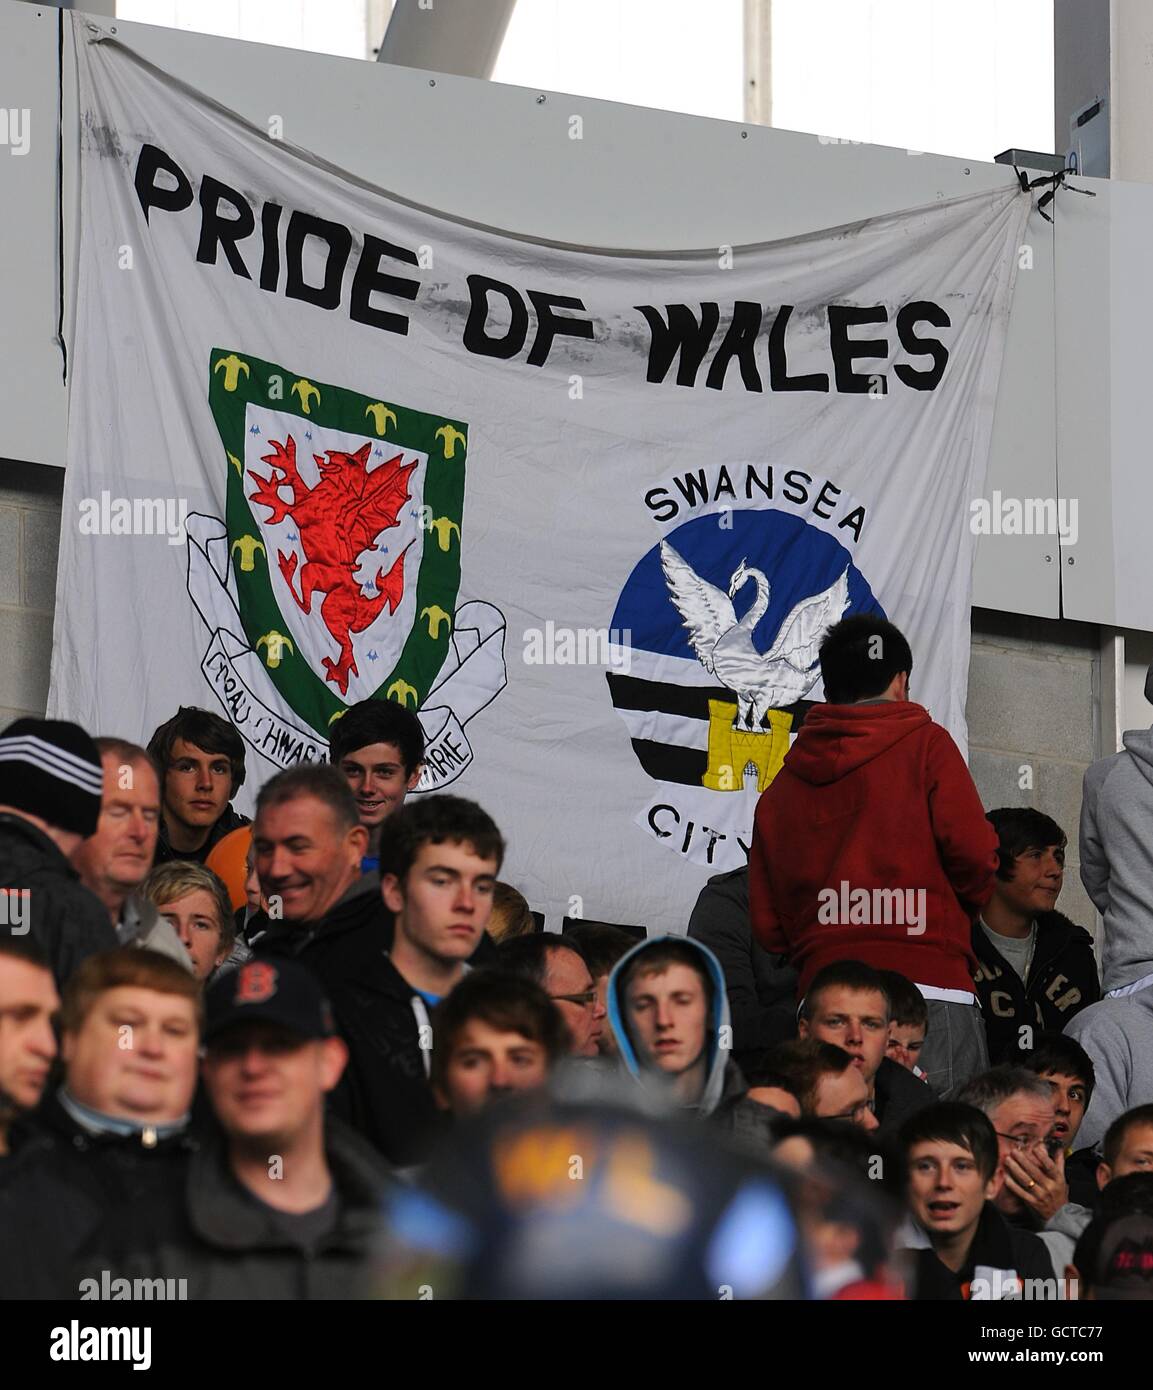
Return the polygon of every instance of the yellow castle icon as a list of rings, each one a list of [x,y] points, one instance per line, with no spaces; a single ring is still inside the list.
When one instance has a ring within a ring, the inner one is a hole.
[[[735,727],[738,708],[736,703],[709,699],[708,767],[701,780],[704,787],[721,791],[742,791],[745,769],[751,764],[757,772],[757,793],[763,792],[778,774],[789,747],[793,716],[778,710],[767,711],[769,729],[760,732]]]

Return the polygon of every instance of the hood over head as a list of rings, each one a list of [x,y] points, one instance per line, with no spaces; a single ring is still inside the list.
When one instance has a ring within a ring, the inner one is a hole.
[[[1136,767],[1149,782],[1153,785],[1153,729],[1126,731],[1123,735],[1123,747],[1130,755]]]
[[[724,1089],[726,1065],[731,1055],[732,1030],[724,974],[717,958],[710,949],[698,941],[679,934],[669,934],[649,938],[628,952],[617,964],[610,977],[607,1000],[608,1017],[618,1044],[621,1060],[630,1075],[643,1086],[664,1089],[665,1078],[654,1069],[643,1067],[625,1022],[626,1017],[620,981],[639,956],[673,943],[698,955],[700,965],[712,985],[712,1017],[707,1027],[705,1040],[706,1080],[701,1098],[695,1107],[701,1115],[711,1114],[721,1100]]]

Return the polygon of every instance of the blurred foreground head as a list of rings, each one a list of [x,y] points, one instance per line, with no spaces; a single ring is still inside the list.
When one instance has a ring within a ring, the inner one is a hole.
[[[520,1108],[510,1101],[462,1127],[424,1173],[420,1186],[400,1190],[390,1196],[377,1282],[377,1294],[388,1299],[796,1299],[810,1296],[787,1178],[724,1147],[713,1132],[606,1105],[558,1103]]]

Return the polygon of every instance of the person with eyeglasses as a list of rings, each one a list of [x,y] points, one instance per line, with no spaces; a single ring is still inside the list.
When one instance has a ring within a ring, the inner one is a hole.
[[[1005,1183],[1006,1140],[979,1106],[944,1101],[924,1108],[906,1120],[899,1133],[907,1172],[910,1221],[898,1239],[907,1251],[913,1275],[912,1296],[918,1301],[976,1299],[991,1301],[1055,1297],[1058,1289],[1044,1245],[1035,1234],[1020,1229],[1000,1210],[998,1199]],[[1026,1126],[1009,1116],[1010,1148],[1016,1147],[1016,1131]]]
[[[980,1110],[989,1118],[997,1137],[1004,1181],[993,1202],[1013,1227],[1040,1235],[1048,1251],[1057,1277],[1064,1277],[1068,1217],[1070,1210],[1069,1186],[1065,1174],[1065,1142],[1058,1132],[1053,1082],[1025,1068],[1002,1064],[972,1079],[955,1098]]]
[[[498,969],[532,981],[542,987],[562,1017],[569,1035],[569,1055],[578,1058],[596,1058],[599,1054],[606,1010],[600,999],[589,967],[579,949],[566,938],[555,933],[544,932],[505,941],[499,945],[493,965]]]

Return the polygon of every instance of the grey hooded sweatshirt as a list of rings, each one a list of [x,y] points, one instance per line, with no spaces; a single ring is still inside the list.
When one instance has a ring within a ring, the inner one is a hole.
[[[1102,956],[1102,989],[1107,992],[1131,985],[1153,973],[1153,730],[1127,731],[1123,737],[1124,751],[1093,763],[1084,774],[1080,835],[1080,875],[1085,888],[1104,920]]]
[[[608,990],[608,1014],[618,1045],[622,1073],[639,1084],[637,1104],[667,1109],[676,1107],[668,1077],[643,1063],[627,1025],[621,983],[625,970],[642,954],[672,941],[696,953],[700,968],[711,982],[712,1014],[705,1031],[706,1080],[698,1102],[681,1110],[711,1123],[712,1127],[725,1135],[727,1144],[765,1160],[774,1144],[774,1124],[782,1117],[777,1110],[747,1098],[748,1084],[731,1052],[733,1033],[723,971],[716,956],[703,944],[685,936],[671,935],[647,939],[624,956],[611,975]]]

